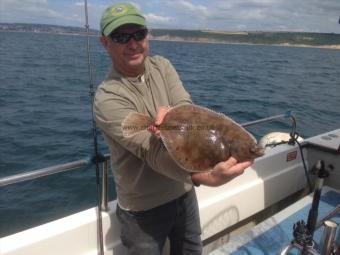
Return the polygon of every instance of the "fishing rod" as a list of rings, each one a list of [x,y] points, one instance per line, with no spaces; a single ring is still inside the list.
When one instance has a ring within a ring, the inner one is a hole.
[[[104,255],[103,235],[102,218],[102,211],[101,204],[102,195],[100,187],[100,180],[99,163],[103,161],[103,157],[98,151],[97,131],[96,124],[94,118],[94,112],[93,108],[94,100],[94,96],[95,92],[94,91],[91,60],[90,47],[90,34],[89,28],[88,15],[87,0],[84,0],[85,14],[85,18],[86,22],[85,26],[87,35],[87,57],[88,63],[89,85],[89,92],[91,100],[91,104],[92,126],[92,135],[93,139],[94,151],[93,161],[95,162],[96,174],[96,181],[97,203],[97,228],[98,232],[97,232],[99,240],[99,254]]]
[[[243,127],[247,127],[253,125],[262,123],[270,121],[275,119],[282,118],[294,118],[291,111],[288,111],[282,114],[272,116],[264,118],[255,121],[247,122],[240,125]],[[294,122],[295,124],[295,121]]]
[[[268,117],[253,121],[240,124],[243,128],[248,127],[254,125],[263,123],[277,119],[282,118],[288,118],[291,120],[292,124],[292,129],[290,133],[290,139],[288,143],[294,145],[295,142],[299,143],[297,139],[298,137],[298,135],[296,131],[296,120],[292,113],[292,111],[286,111],[285,113]]]

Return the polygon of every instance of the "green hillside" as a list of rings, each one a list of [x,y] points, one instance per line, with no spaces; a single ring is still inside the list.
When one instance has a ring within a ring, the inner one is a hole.
[[[188,41],[198,42],[221,43],[257,44],[282,45],[294,45],[317,46],[336,46],[340,49],[340,34],[328,33],[287,32],[231,32],[207,30],[186,30],[164,29],[150,29],[150,40],[165,40]],[[39,24],[5,23],[0,23],[0,31],[11,31],[28,32],[43,33],[72,34],[83,35],[86,33],[85,28],[77,27],[70,27],[51,25]],[[100,31],[91,28],[90,34],[94,36],[100,36]]]
[[[272,44],[309,45],[313,46],[332,45],[340,45],[340,34],[296,32],[228,32],[212,31],[190,30],[174,30],[152,29],[151,34],[154,39],[176,39],[180,39],[194,41],[208,41],[226,43],[238,43],[261,44]]]

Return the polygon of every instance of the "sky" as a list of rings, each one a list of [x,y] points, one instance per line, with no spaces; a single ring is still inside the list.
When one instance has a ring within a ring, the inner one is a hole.
[[[135,0],[130,2],[140,9],[147,19],[150,28],[187,29],[234,31],[297,31],[331,33],[340,33],[339,17],[340,13],[340,0],[162,0]],[[80,0],[0,0],[0,23],[37,23],[81,27],[85,25],[84,2]],[[99,29],[99,18],[107,6],[122,1],[104,0],[88,0],[89,26],[93,29]]]

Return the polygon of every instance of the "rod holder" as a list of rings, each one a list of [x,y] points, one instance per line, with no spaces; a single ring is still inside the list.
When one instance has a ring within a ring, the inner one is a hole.
[[[338,227],[337,223],[336,223],[332,221],[328,220],[323,223],[323,231],[322,236],[320,242],[321,246],[320,247],[320,254],[323,255],[327,255],[332,254],[332,253],[335,248],[335,242],[337,227]]]

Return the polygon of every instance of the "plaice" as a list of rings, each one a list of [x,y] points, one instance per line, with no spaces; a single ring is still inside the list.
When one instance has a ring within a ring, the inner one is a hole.
[[[256,139],[247,131],[241,126],[228,117],[223,114],[215,112],[207,108],[195,105],[185,104],[187,105],[181,105],[171,108],[165,116],[161,125],[159,125],[160,135],[163,142],[169,153],[176,162],[183,168],[191,172],[195,172],[210,171],[218,162],[225,161],[232,155],[238,162],[251,161],[263,155],[263,149],[257,145]],[[127,137],[146,128],[146,127],[154,123],[151,119],[141,114],[135,113],[131,113],[122,123],[123,136]],[[132,125],[134,127],[132,132],[131,129]]]

